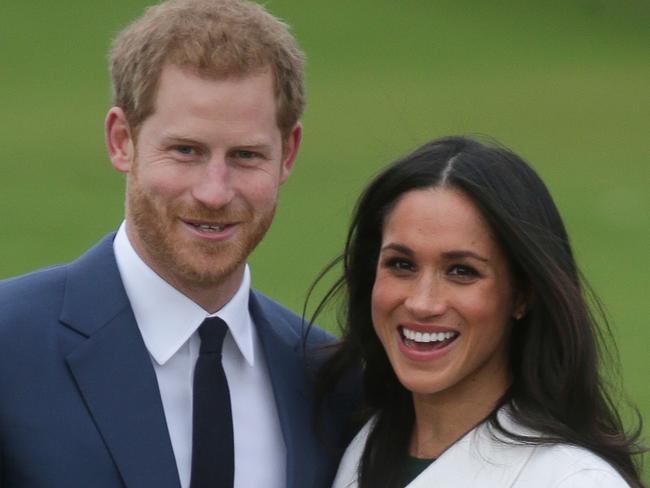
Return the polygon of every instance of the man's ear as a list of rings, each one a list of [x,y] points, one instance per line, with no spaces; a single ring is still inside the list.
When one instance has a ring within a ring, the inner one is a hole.
[[[280,179],[281,183],[284,183],[288,178],[292,170],[300,145],[302,137],[302,126],[299,121],[292,129],[283,145],[283,156]]]
[[[125,115],[122,109],[118,107],[112,107],[108,112],[105,121],[105,141],[112,164],[115,169],[121,172],[127,173],[131,171],[134,159],[135,147],[130,128]]]

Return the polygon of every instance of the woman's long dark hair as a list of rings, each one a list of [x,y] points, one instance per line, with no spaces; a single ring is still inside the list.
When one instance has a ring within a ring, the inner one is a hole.
[[[412,395],[400,384],[374,331],[371,319],[371,297],[385,218],[401,196],[412,190],[434,187],[447,187],[463,191],[481,211],[510,263],[516,283],[529,293],[531,300],[528,313],[514,325],[509,351],[512,385],[488,419],[494,427],[516,441],[539,443],[566,443],[586,448],[606,460],[634,487],[642,487],[633,455],[642,452],[636,443],[641,427],[627,435],[599,371],[601,356],[608,351],[600,334],[611,335],[602,308],[580,276],[561,217],[546,187],[534,170],[520,158],[504,148],[489,146],[465,137],[448,137],[431,142],[392,164],[374,179],[363,193],[356,207],[342,258],[343,274],[316,309],[316,315],[341,292],[346,297],[342,338],[336,350],[320,371],[317,383],[320,397],[335,386],[349,371],[361,366],[363,373],[364,418],[376,415],[376,422],[367,442],[360,466],[360,487],[404,487],[404,466],[414,422]],[[505,431],[498,423],[496,410],[507,403],[510,407],[515,421],[540,433],[540,438],[523,438]],[[598,312],[603,328],[599,328],[592,311]]]

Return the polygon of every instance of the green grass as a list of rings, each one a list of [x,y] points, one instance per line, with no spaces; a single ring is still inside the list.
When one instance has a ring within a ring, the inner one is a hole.
[[[564,215],[581,266],[609,310],[620,353],[625,389],[647,419],[650,412],[650,392],[645,375],[650,339],[650,253],[650,173],[648,137],[650,106],[648,51],[650,4],[642,0],[578,0],[537,2],[446,0],[356,0],[352,1],[272,0],[266,6],[291,24],[308,56],[308,110],[304,118],[305,139],[294,174],[284,188],[275,224],[252,259],[254,285],[295,309],[301,310],[307,288],[322,266],[340,250],[353,203],[367,179],[385,164],[431,138],[458,132],[492,135],[528,159],[544,177]],[[102,120],[111,100],[105,61],[110,37],[144,8],[144,1],[85,2],[73,0],[45,9],[35,2],[5,2],[0,7],[0,111],[0,147],[4,155],[0,171],[0,201],[2,216],[0,277],[6,277],[52,263],[71,260],[122,220],[123,180],[110,166],[103,147]]]

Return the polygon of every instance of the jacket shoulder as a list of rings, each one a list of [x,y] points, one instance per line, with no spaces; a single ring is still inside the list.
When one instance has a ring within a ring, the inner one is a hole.
[[[106,270],[114,267],[114,258],[106,259],[112,256],[112,244],[113,234],[109,234],[92,248],[75,260],[69,263],[52,266],[23,275],[0,281],[0,334],[5,334],[9,331],[18,329],[22,331],[42,328],[59,319],[68,288],[76,272],[78,288],[94,289],[93,284],[100,278],[105,281],[108,274]]]
[[[64,290],[68,265],[57,265],[32,272],[28,274],[7,279],[0,281],[0,327],[3,327],[23,317],[37,317],[41,311],[46,310],[50,311],[55,307],[57,311],[61,308],[55,306],[61,303]]]
[[[315,325],[309,326],[308,322],[291,310],[257,290],[251,290],[252,300],[251,307],[254,312],[261,313],[269,320],[276,324],[279,324],[279,330],[286,334],[290,334],[296,340],[305,338],[307,346],[315,346],[335,343],[337,339],[330,333]]]

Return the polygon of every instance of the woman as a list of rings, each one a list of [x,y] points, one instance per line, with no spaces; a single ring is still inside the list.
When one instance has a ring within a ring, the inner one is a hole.
[[[598,372],[599,357],[598,330],[586,301],[565,228],[545,185],[527,164],[511,152],[460,136],[432,141],[386,169],[367,187],[357,206],[343,256],[344,274],[327,296],[325,302],[344,288],[348,296],[342,342],[319,375],[320,393],[330,389],[350,371],[362,364],[366,423],[345,453],[333,487],[454,487],[642,487],[632,455],[640,451],[635,444],[638,433],[627,437]]]

